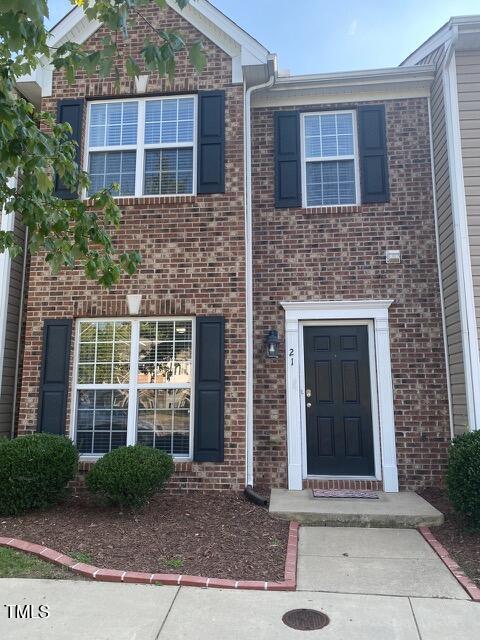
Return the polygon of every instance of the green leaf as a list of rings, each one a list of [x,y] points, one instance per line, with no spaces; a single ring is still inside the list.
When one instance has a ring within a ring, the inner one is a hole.
[[[132,56],[128,56],[126,60],[126,69],[127,73],[130,77],[134,77],[136,78],[140,75],[141,71],[141,70],[139,66]]]
[[[207,60],[203,48],[202,41],[197,41],[190,47],[189,54],[189,59],[191,63],[199,74],[205,69]]]
[[[46,193],[52,190],[53,186],[51,178],[44,172],[38,171],[36,174],[38,187],[41,193]]]

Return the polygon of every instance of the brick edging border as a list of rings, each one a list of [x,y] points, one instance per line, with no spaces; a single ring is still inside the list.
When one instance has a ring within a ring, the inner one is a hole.
[[[296,580],[298,533],[299,523],[290,521],[285,567],[284,581],[256,581],[210,578],[198,576],[126,571],[102,568],[79,562],[73,558],[47,547],[15,538],[0,537],[0,547],[8,547],[28,553],[55,564],[63,566],[74,572],[97,581],[188,586],[211,588],[238,589],[276,591],[294,591],[296,587]]]
[[[419,530],[423,537],[440,558],[445,565],[474,602],[480,602],[480,589],[462,570],[459,566],[452,558],[444,546],[437,540],[428,527],[420,527]]]

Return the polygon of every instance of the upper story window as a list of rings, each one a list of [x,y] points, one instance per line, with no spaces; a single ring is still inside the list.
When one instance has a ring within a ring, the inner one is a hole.
[[[190,195],[195,192],[196,136],[196,96],[152,98],[91,102],[89,106],[87,151],[86,156],[87,167],[91,180],[91,193],[118,183],[120,187],[115,196],[167,195]]]
[[[356,204],[359,200],[358,158],[355,121],[355,113],[351,111],[311,113],[302,115],[302,134],[303,150],[302,173],[304,201],[304,206],[311,207],[317,206],[346,205]]]

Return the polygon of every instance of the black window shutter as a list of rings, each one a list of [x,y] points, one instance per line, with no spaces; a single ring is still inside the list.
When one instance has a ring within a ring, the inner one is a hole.
[[[41,364],[40,385],[37,431],[58,434],[64,434],[65,430],[68,383],[72,321],[67,319],[59,320],[46,320],[44,324],[42,360]]]
[[[275,142],[275,206],[279,208],[300,207],[302,203],[301,185],[300,148],[300,121],[299,112],[293,111],[281,111],[274,114]]]
[[[385,109],[383,105],[367,105],[358,107],[360,150],[361,186],[362,194],[362,203],[380,203],[389,201],[389,185],[385,117]]]
[[[225,193],[225,91],[205,91],[198,94],[198,147],[197,192],[202,194],[219,193]]]
[[[221,462],[224,458],[224,362],[225,355],[224,338],[224,318],[220,316],[205,316],[196,318],[195,398],[194,403],[195,418],[194,423],[194,460],[201,462]]]
[[[66,99],[58,101],[57,106],[57,123],[69,123],[72,128],[72,133],[71,137],[77,144],[76,162],[80,164],[83,117],[83,111],[84,99]],[[60,198],[65,199],[74,199],[78,198],[78,193],[70,191],[62,182],[60,178],[56,175],[55,182],[55,195]]]

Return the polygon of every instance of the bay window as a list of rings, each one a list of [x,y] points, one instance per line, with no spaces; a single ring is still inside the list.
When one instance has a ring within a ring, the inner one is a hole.
[[[190,195],[195,192],[196,136],[196,120],[197,100],[196,96],[157,97],[99,102],[95,101],[89,102],[88,117],[88,134],[86,154],[86,167],[91,179],[90,194],[114,184],[120,185],[114,196],[169,195]]]
[[[176,319],[80,320],[77,327],[73,432],[77,446],[82,455],[98,456],[120,446],[137,443],[163,450],[174,456],[188,458],[191,454],[192,426],[191,402],[193,367],[193,326],[192,319]]]

